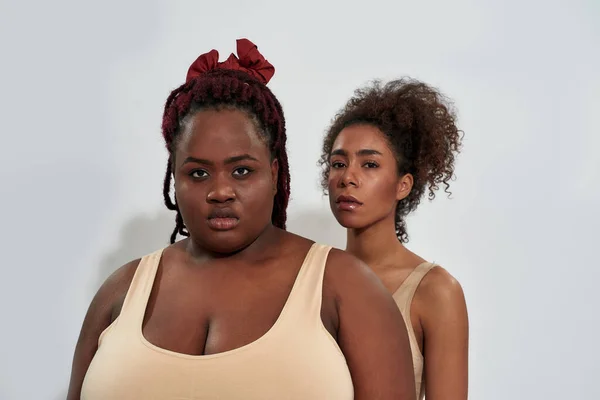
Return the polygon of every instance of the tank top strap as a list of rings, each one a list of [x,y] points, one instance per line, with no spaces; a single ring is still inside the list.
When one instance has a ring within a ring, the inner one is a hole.
[[[137,268],[125,298],[119,319],[123,321],[127,321],[127,324],[131,323],[135,326],[140,326],[144,316],[148,301],[155,279],[156,275],[163,251],[163,249],[154,252],[143,257],[140,261]]]
[[[321,311],[323,281],[328,255],[332,247],[330,246],[314,243],[309,250],[304,260],[288,299],[288,306],[286,310],[287,316],[296,321],[300,317],[305,317],[320,323],[321,319],[320,315]]]
[[[393,297],[403,314],[405,312],[409,315],[411,304],[416,291],[424,277],[426,276],[428,272],[436,266],[436,264],[428,262],[424,262],[417,266],[409,275],[396,291],[393,295]]]

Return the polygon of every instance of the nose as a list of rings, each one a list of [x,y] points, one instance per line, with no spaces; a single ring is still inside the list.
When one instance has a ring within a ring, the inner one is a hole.
[[[214,182],[207,195],[207,203],[226,203],[234,201],[236,197],[234,188],[226,178],[220,178],[218,177],[212,181]]]
[[[340,178],[340,186],[344,188],[345,187],[358,187],[358,180],[356,175],[351,167],[346,167],[348,168],[345,168],[341,177]]]

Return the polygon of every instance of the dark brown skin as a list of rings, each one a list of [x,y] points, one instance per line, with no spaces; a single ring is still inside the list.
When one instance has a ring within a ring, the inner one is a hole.
[[[271,223],[271,212],[276,185],[277,161],[272,159],[252,120],[244,112],[233,110],[203,110],[191,117],[176,151],[174,175],[178,203],[191,237],[165,248],[143,323],[143,335],[150,343],[165,349],[191,355],[207,355],[231,350],[253,342],[266,333],[276,321],[290,292],[302,262],[313,242],[274,227]],[[322,320],[326,328],[339,344],[350,368],[357,400],[415,399],[412,363],[406,330],[402,318],[388,292],[366,265],[346,252],[332,250],[328,258],[323,287]],[[79,400],[83,379],[96,350],[99,334],[117,317],[139,260],[135,260],[116,271],[98,291],[85,318],[75,353],[68,400]],[[239,221],[234,229],[217,231],[206,220],[216,209],[232,212]]]
[[[331,151],[328,187],[332,211],[340,224],[347,228],[347,250],[368,264],[391,293],[395,292],[414,269],[425,260],[407,249],[397,238],[394,224],[396,203],[410,193],[414,179],[409,173],[399,176],[396,158],[382,132],[376,127],[364,124],[356,124],[343,129],[337,137]],[[420,348],[424,356],[424,382],[427,400],[467,400],[468,378],[468,316],[463,292],[459,283],[446,270],[436,267],[426,275],[416,292],[411,308],[410,318]],[[342,210],[337,200],[340,195],[352,196],[362,204],[350,211]]]

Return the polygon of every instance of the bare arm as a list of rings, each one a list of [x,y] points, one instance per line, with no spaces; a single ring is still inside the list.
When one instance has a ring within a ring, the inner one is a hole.
[[[67,400],[79,400],[84,378],[91,362],[97,350],[99,336],[110,324],[117,317],[114,315],[116,305],[121,303],[126,293],[138,264],[140,260],[135,260],[122,267],[112,274],[104,283],[98,291],[92,301],[87,311],[76,347],[73,359],[72,368]]]
[[[432,270],[424,279],[417,293],[421,319],[424,336],[424,353],[425,361],[424,372],[425,392],[428,400],[466,400],[468,396],[468,315],[464,295],[460,284],[444,269],[438,267]]]
[[[339,322],[338,342],[347,360],[354,386],[355,400],[414,400],[416,395],[412,361],[407,332],[401,315],[391,296],[372,271],[363,263],[354,257],[338,250],[331,250],[325,279],[336,293]]]

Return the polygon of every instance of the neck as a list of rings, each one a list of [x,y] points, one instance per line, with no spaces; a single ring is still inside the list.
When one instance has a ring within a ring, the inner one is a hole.
[[[404,247],[397,238],[395,231],[395,216],[391,214],[391,218],[389,217],[365,228],[357,229],[347,229],[347,243],[346,250],[360,259],[373,268],[382,263],[392,255],[404,249]]]

